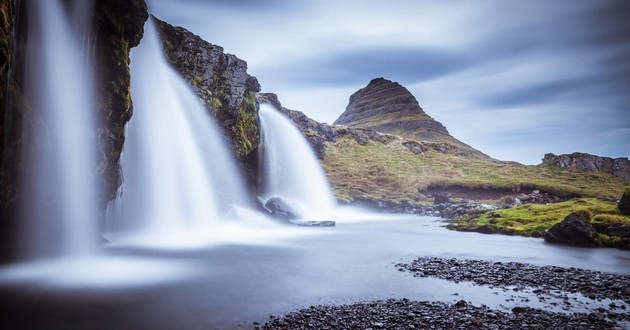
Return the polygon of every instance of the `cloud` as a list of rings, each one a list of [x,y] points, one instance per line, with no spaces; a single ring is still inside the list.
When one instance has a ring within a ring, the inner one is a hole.
[[[630,138],[630,25],[630,1],[616,0],[586,1],[562,0],[552,1],[512,1],[490,0],[470,2],[453,1],[427,2],[402,0],[391,3],[376,1],[327,1],[183,0],[179,1],[153,0],[150,4],[158,17],[188,29],[249,63],[249,72],[258,77],[264,90],[277,93],[287,106],[304,112],[315,119],[331,122],[345,109],[349,94],[366,85],[372,78],[382,76],[399,82],[409,88],[429,114],[444,124],[455,137],[493,156],[536,164],[544,152],[561,152],[583,151],[617,156],[628,155],[627,142]]]
[[[321,55],[317,57],[292,63],[283,62],[279,65],[275,64],[265,70],[273,72],[277,79],[283,79],[292,83],[307,87],[320,86],[344,86],[362,84],[369,81],[374,77],[385,76],[403,83],[414,83],[428,80],[452,73],[470,65],[469,60],[453,51],[429,47],[374,47]]]

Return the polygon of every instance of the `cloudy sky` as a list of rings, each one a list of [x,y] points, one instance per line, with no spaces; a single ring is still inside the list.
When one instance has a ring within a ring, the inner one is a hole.
[[[531,0],[428,1],[408,0],[327,0],[149,0],[150,11],[159,18],[185,28],[247,61],[250,73],[258,78],[264,91],[276,93],[285,107],[302,111],[316,120],[331,123],[345,110],[350,95],[377,76],[400,82],[411,91],[428,114],[445,125],[453,136],[498,159],[518,161],[527,164],[538,164],[545,153],[569,153],[577,151],[612,157],[630,157],[630,0]]]

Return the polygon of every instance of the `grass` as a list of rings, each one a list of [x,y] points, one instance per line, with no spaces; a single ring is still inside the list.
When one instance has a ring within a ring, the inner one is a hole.
[[[490,226],[498,232],[523,236],[541,237],[545,231],[564,219],[567,215],[573,212],[584,215],[580,218],[588,219],[592,218],[591,222],[594,226],[595,222],[601,223],[607,219],[614,219],[622,224],[630,219],[619,214],[616,203],[593,198],[579,198],[563,202],[546,205],[540,204],[527,204],[512,208],[498,210],[487,212],[476,217],[465,217],[454,221],[457,223],[456,229],[463,230],[475,230],[483,226]]]
[[[416,155],[403,146],[401,139],[395,139],[384,143],[373,141],[361,146],[352,137],[342,136],[333,143],[326,143],[326,158],[323,164],[337,196],[340,200],[351,201],[358,198],[376,201],[390,201],[417,204],[427,203],[428,199],[424,192],[430,187],[462,187],[470,189],[505,189],[518,193],[522,188],[537,189],[562,197],[586,197],[619,198],[626,185],[619,179],[607,173],[589,173],[547,165],[530,166],[514,163],[499,163],[453,153],[430,150]]]

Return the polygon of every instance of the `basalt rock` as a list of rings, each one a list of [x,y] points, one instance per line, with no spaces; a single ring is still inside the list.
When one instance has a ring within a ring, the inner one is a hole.
[[[276,196],[269,199],[264,205],[271,215],[276,218],[283,221],[287,222],[290,220],[303,219],[302,211],[296,206],[287,200],[281,197]]]
[[[541,164],[548,164],[565,168],[574,168],[582,171],[594,173],[600,172],[609,173],[625,181],[630,181],[630,160],[627,158],[616,158],[602,157],[589,154],[575,152],[577,153],[556,155],[551,153],[545,154]]]
[[[102,208],[107,201],[114,197],[121,181],[119,169],[119,160],[124,142],[124,126],[131,116],[132,106],[130,89],[129,50],[138,44],[143,34],[143,27],[148,15],[146,4],[143,0],[95,0],[93,10],[94,23],[92,27],[95,69],[95,111],[101,120],[96,132],[99,157],[97,172],[104,187],[100,200]],[[23,122],[36,121],[38,115],[32,101],[27,99],[24,93],[25,88],[27,43],[28,38],[26,13],[30,1],[0,0],[0,114],[0,211],[0,235],[8,235],[0,239],[5,244],[12,236],[16,220],[16,206],[22,197],[17,186],[17,181],[23,172],[28,173],[29,167],[21,158],[20,150],[30,146],[22,146]]]
[[[630,215],[630,188],[626,188],[618,204],[618,208],[621,214],[626,215]]]
[[[457,148],[459,153],[467,156],[490,159],[488,156],[452,137],[444,126],[424,112],[416,99],[406,88],[395,82],[382,78],[375,78],[365,87],[359,90],[350,96],[349,103],[345,111],[333,124],[338,125],[343,125],[351,127],[359,127],[396,135],[413,141],[445,144],[445,148]]]
[[[589,247],[596,247],[601,245],[597,238],[597,233],[578,213],[570,213],[564,220],[545,231],[544,236],[545,242],[576,246]]]
[[[113,199],[122,180],[119,167],[119,161],[125,139],[124,132],[124,127],[131,117],[133,108],[130,85],[130,49],[138,45],[144,33],[144,24],[148,17],[147,7],[144,0],[96,0],[95,5],[95,21],[94,26],[95,40],[96,94],[97,110],[101,117],[102,123],[98,135],[101,148],[99,170],[102,174],[105,194],[102,199],[103,202]]]
[[[261,89],[257,79],[247,73],[247,63],[234,55],[225,53],[222,47],[209,43],[198,36],[181,27],[175,27],[152,16],[156,24],[163,44],[166,57],[170,63],[184,78],[195,93],[199,96],[207,110],[213,115],[237,158],[252,191],[256,185],[257,167],[257,150],[260,140],[256,94]]]

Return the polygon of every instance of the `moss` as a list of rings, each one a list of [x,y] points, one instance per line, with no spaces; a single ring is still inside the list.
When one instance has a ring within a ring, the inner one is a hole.
[[[218,109],[222,108],[222,103],[220,99],[215,97],[210,97],[211,108],[212,107],[214,109]]]
[[[601,231],[609,226],[602,227],[603,223],[609,223],[630,224],[630,219],[617,214],[615,203],[594,198],[587,198],[583,199],[574,199],[564,202],[546,205],[534,204],[528,204],[512,208],[493,211],[474,216],[468,216],[454,221],[457,229],[476,230],[481,227],[488,225],[495,226],[499,232],[504,229],[512,230],[515,235],[538,237],[555,224],[563,220],[568,214],[573,213],[586,222],[590,222],[596,230]]]
[[[598,227],[602,229],[607,228],[611,226],[624,225],[630,226],[630,218],[622,215],[616,214],[611,214],[603,213],[597,215],[593,217],[591,223],[593,227]]]
[[[239,111],[235,126],[236,132],[238,139],[234,139],[234,142],[239,143],[236,147],[240,154],[243,155],[249,154],[258,144],[258,120],[256,106],[255,92],[247,91],[245,95]]]

